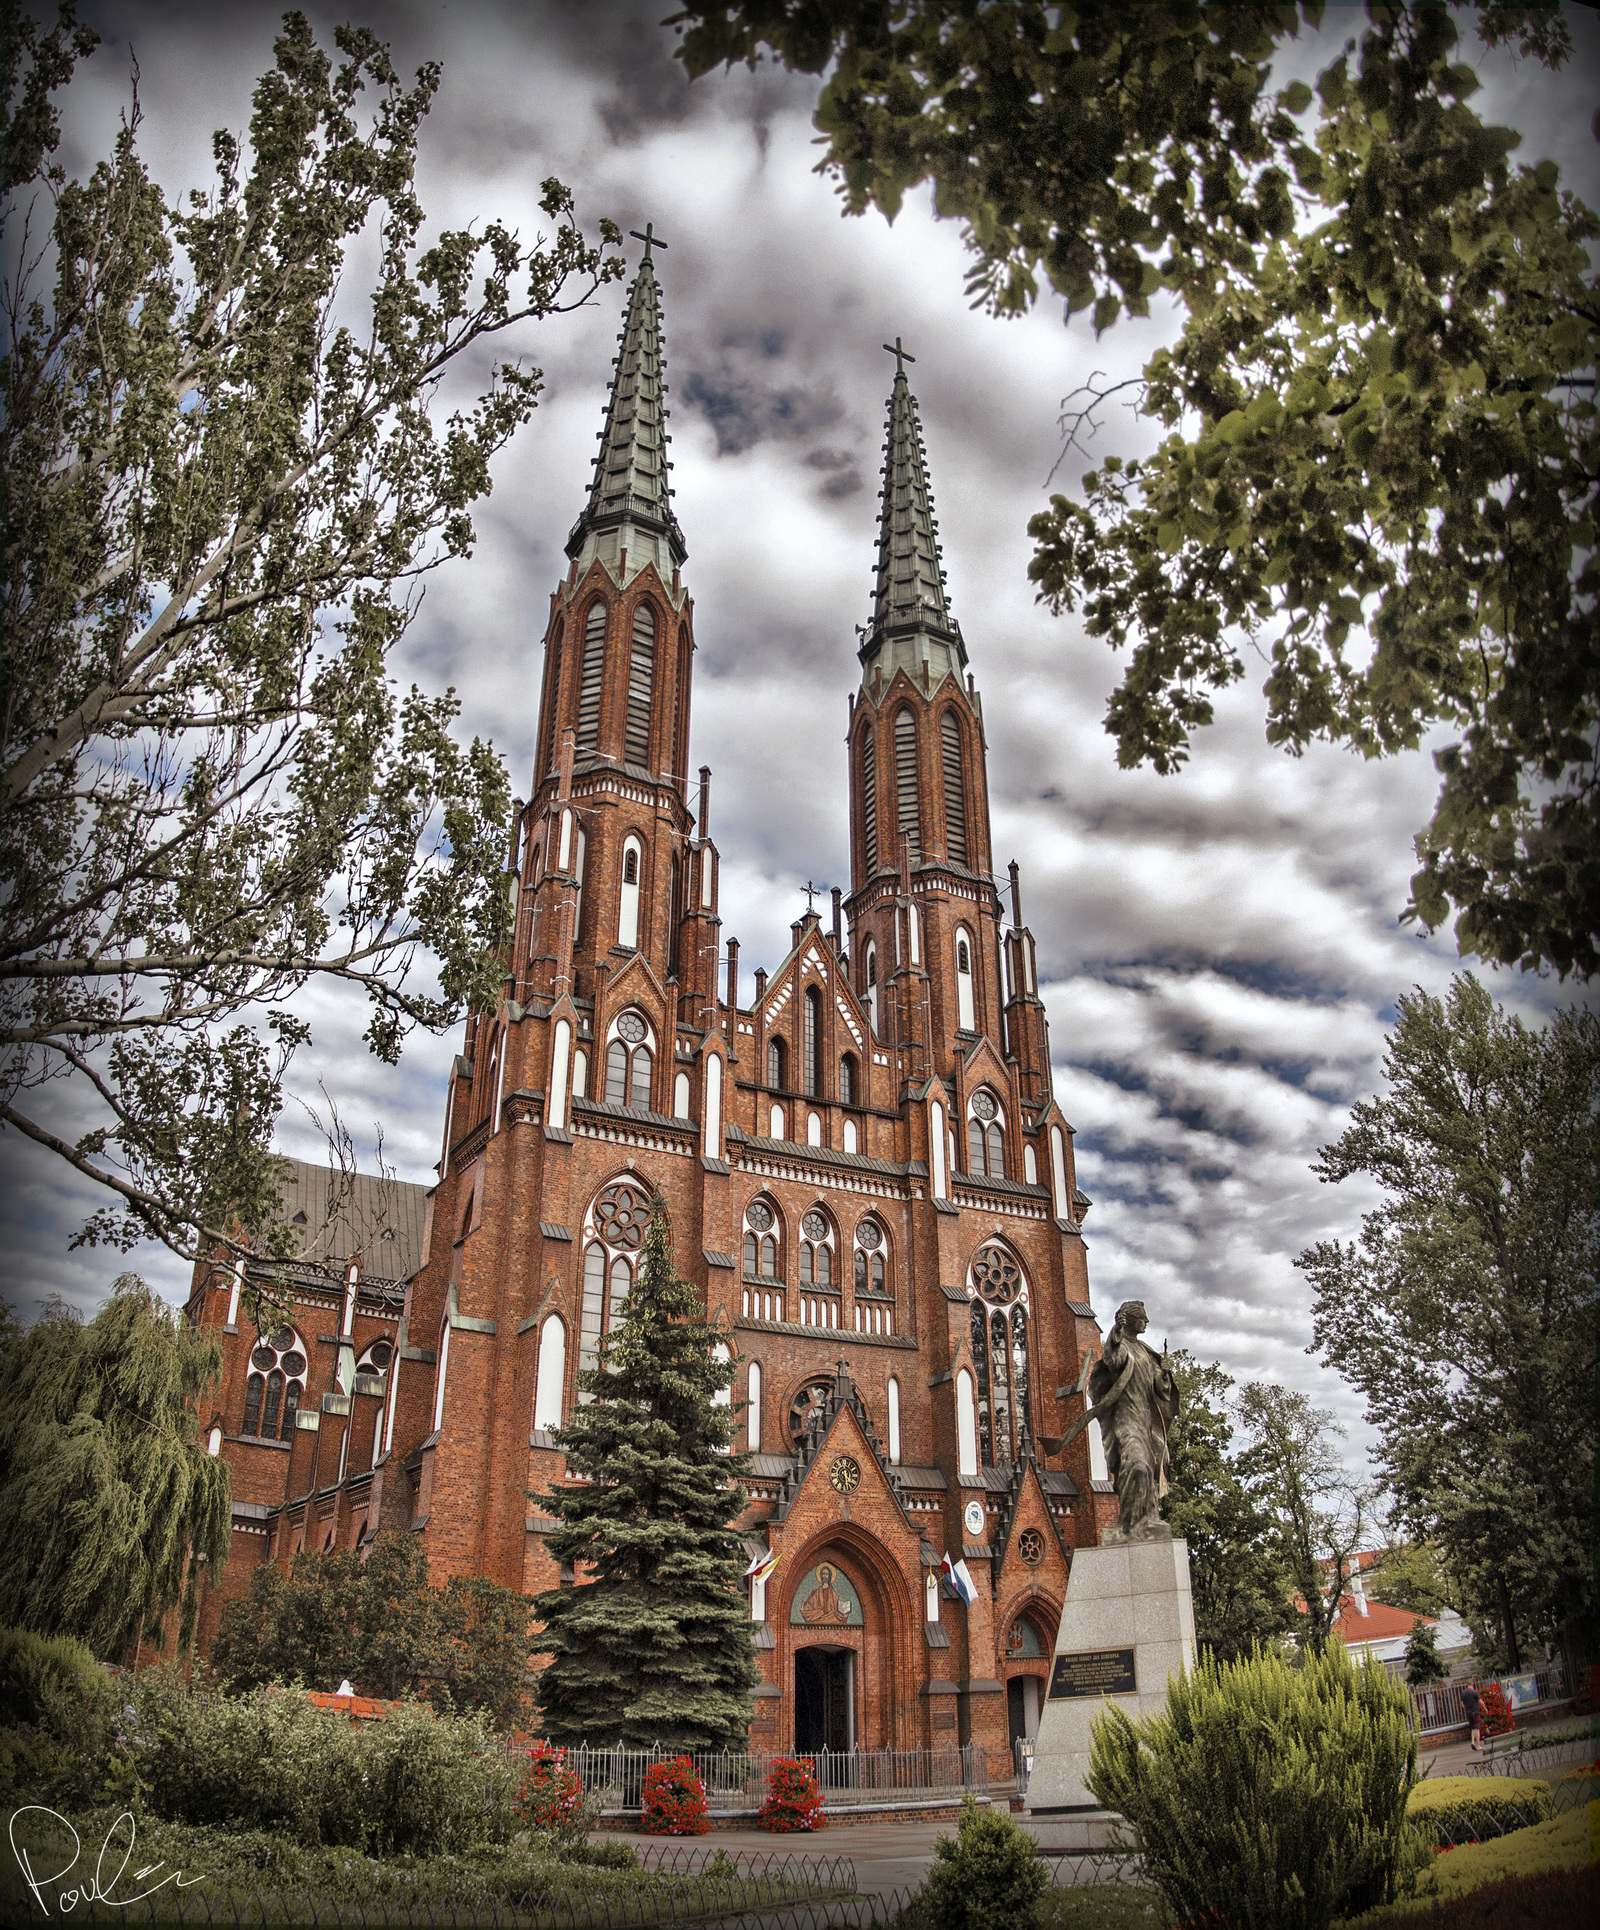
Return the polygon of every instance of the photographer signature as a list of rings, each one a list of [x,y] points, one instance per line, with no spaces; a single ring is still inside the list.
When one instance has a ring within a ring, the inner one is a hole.
[[[43,1887],[59,1885],[75,1870],[82,1844],[71,1824],[56,1812],[39,1805],[26,1805],[13,1812],[9,1827],[10,1842],[26,1884],[46,1916],[52,1914]],[[112,1895],[132,1855],[136,1831],[131,1812],[125,1812],[110,1826],[92,1876],[69,1889],[61,1890],[56,1900],[59,1914],[68,1915],[81,1903],[101,1902],[121,1906],[136,1903],[172,1884],[181,1891],[204,1881],[203,1876],[185,1880],[181,1871],[170,1871],[133,1897]],[[32,1813],[55,1820],[72,1840],[72,1854],[55,1873],[35,1875],[28,1850],[17,1843],[16,1826],[21,1816]],[[128,1827],[127,1844],[115,1869],[106,1877],[107,1860],[116,1853],[115,1840],[125,1822]],[[160,1862],[135,1871],[132,1880],[137,1883],[156,1875],[165,1866]]]

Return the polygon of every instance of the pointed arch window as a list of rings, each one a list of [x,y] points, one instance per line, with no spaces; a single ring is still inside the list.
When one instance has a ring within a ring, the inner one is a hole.
[[[625,754],[627,761],[648,768],[655,672],[656,628],[654,612],[648,602],[641,602],[634,616],[630,660]]]
[[[610,1028],[612,1035],[607,1046],[605,1099],[608,1103],[646,1108],[651,1104],[654,1063],[653,1036],[647,1022],[637,1010],[631,1008],[619,1015]]]
[[[875,740],[873,731],[870,726],[863,732],[861,754],[861,795],[865,867],[869,876],[878,866],[877,790]]]
[[[920,823],[917,762],[917,735],[915,721],[910,709],[901,709],[895,718],[895,747],[897,827],[898,836],[907,842],[911,861],[915,864],[920,858]]]
[[[623,948],[636,949],[639,941],[641,886],[643,847],[637,836],[630,834],[624,843],[618,901],[617,944]]]
[[[839,1068],[839,1082],[838,1097],[841,1105],[852,1106],[857,1103],[857,1068],[854,1056],[847,1053],[841,1057]]]
[[[803,1010],[803,1067],[804,1089],[808,1096],[819,1096],[821,1091],[820,1066],[821,996],[814,986],[805,991]]]
[[[970,1032],[976,1030],[973,961],[970,935],[964,927],[958,927],[955,945],[956,982],[959,1028]]]
[[[1028,1455],[1032,1443],[1031,1388],[1027,1310],[1028,1292],[1019,1267],[1007,1248],[992,1244],[980,1250],[972,1265],[971,1346],[975,1374],[977,1448],[982,1465],[1010,1468]]]
[[[968,851],[960,726],[953,712],[947,710],[942,718],[941,733],[942,763],[945,815],[946,847],[948,856],[959,863],[966,864]]]
[[[802,1286],[814,1286],[832,1290],[834,1286],[834,1232],[828,1216],[814,1208],[805,1213],[801,1221],[800,1264],[800,1278]]]
[[[767,1050],[767,1086],[775,1090],[782,1090],[784,1085],[784,1045],[781,1039],[775,1037],[769,1040]]]
[[[975,1177],[1005,1178],[1004,1133],[1004,1115],[993,1093],[984,1087],[972,1097],[969,1108],[968,1131],[969,1172]]]
[[[745,1284],[742,1303],[745,1317],[780,1321],[784,1319],[784,1298],[779,1266],[779,1243],[781,1227],[776,1211],[767,1199],[759,1197],[750,1202],[745,1212],[743,1227],[743,1255]]]
[[[874,1035],[879,1032],[879,1017],[876,946],[869,943],[866,950],[866,1000],[870,1025]]]
[[[579,1334],[579,1371],[592,1370],[599,1366],[602,1336],[615,1332],[622,1319],[623,1304],[632,1286],[635,1263],[650,1221],[650,1195],[647,1183],[631,1178],[611,1183],[598,1194],[586,1217]],[[578,1400],[586,1404],[594,1397],[581,1391]]]
[[[286,1325],[259,1339],[251,1353],[241,1434],[252,1439],[292,1439],[307,1370],[307,1354],[302,1340],[293,1328]]]
[[[597,746],[608,612],[605,600],[597,598],[588,610],[585,627],[576,737],[576,746],[579,751],[593,751]]]

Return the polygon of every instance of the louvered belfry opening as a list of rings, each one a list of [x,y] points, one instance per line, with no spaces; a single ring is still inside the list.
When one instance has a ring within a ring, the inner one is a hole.
[[[877,868],[878,859],[876,758],[874,733],[870,727],[863,734],[861,756],[861,797],[865,863],[868,875]]]
[[[561,703],[563,628],[558,622],[552,634],[549,647],[551,664],[546,701],[544,768],[543,775],[547,776],[555,769],[559,750],[559,726]]]
[[[648,603],[640,603],[634,618],[630,660],[625,755],[628,762],[644,767],[649,765],[651,714],[655,678],[656,626],[653,610]]]
[[[920,823],[917,772],[917,735],[915,721],[909,709],[901,709],[895,719],[895,741],[897,822],[898,836],[908,841],[911,861],[920,860]]]
[[[597,599],[589,608],[584,632],[583,659],[576,737],[578,751],[592,751],[597,747],[608,609],[603,600]]]
[[[947,856],[964,865],[968,857],[965,803],[959,723],[948,709],[942,718],[942,754]]]

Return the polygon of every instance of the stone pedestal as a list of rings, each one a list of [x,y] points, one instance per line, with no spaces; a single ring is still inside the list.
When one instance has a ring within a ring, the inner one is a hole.
[[[1074,1556],[1052,1662],[1050,1688],[1040,1718],[1027,1797],[1026,1823],[1045,1848],[1086,1849],[1106,1846],[1118,1836],[1118,1820],[1100,1809],[1087,1786],[1091,1726],[1109,1698],[1132,1718],[1147,1714],[1163,1705],[1169,1676],[1195,1663],[1195,1637],[1187,1544],[1177,1538],[1077,1550]],[[1073,1696],[1058,1693],[1065,1681],[1094,1685],[1098,1679],[1108,1687]]]

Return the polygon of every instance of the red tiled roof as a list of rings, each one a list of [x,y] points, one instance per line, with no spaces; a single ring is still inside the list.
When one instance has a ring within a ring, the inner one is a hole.
[[[1416,1623],[1433,1619],[1368,1599],[1368,1614],[1362,1615],[1353,1597],[1342,1598],[1334,1631],[1348,1646],[1408,1635]]]
[[[346,1712],[354,1719],[376,1720],[380,1718],[396,1705],[391,1701],[355,1695],[343,1695],[326,1692],[310,1692],[310,1700],[319,1708]]]

